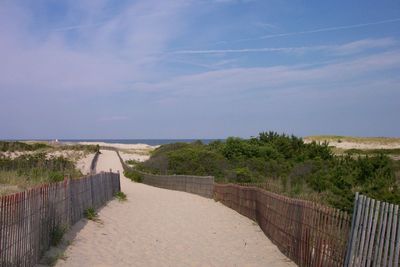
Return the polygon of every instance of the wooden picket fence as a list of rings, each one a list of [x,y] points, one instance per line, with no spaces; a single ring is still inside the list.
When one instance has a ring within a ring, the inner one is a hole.
[[[357,193],[355,200],[351,233],[349,237],[349,244],[345,263],[345,267],[368,266],[399,267],[400,243],[400,229],[399,206],[385,202],[377,201]]]
[[[116,192],[120,191],[120,177],[119,173],[103,172],[95,175],[89,175],[79,179],[66,179],[62,182],[46,184],[32,188],[26,191],[0,197],[0,266],[33,266],[38,262],[45,251],[49,248],[53,241],[54,236],[60,229],[67,228],[74,224],[82,218],[85,210],[92,207],[96,209],[100,207],[113,197]]]
[[[346,252],[347,239],[349,234],[350,226],[350,216],[345,212],[324,206],[308,201],[290,198],[255,187],[230,184],[215,184],[215,199],[230,207],[245,216],[257,222],[266,235],[283,253],[300,266],[318,267],[343,266]]]

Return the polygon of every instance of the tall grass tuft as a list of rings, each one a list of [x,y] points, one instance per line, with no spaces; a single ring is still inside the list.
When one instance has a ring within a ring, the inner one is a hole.
[[[98,215],[94,208],[91,207],[89,208],[84,211],[84,215],[86,219],[94,221],[98,221],[97,220]]]
[[[125,193],[121,191],[120,191],[116,193],[115,192],[115,196],[119,201],[123,202],[121,201],[126,201],[127,199],[127,197]]]
[[[50,242],[52,246],[56,246],[60,244],[67,229],[67,227],[66,226],[58,225],[51,231],[50,236]]]

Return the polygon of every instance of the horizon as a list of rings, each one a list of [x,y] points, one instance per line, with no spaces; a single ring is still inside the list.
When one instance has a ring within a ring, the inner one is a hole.
[[[0,1],[0,73],[0,140],[13,139],[27,140],[40,139],[224,139],[230,136],[248,138],[269,130],[304,137],[318,135],[330,135],[372,137],[400,137],[400,126],[398,116],[400,112],[400,30],[400,2],[395,0],[318,2],[242,0],[182,0],[160,1],[155,0],[93,1],[10,1]]]
[[[66,141],[92,141],[96,142],[105,141],[141,141],[139,140],[148,141],[196,141],[225,140],[231,137],[235,138],[248,139],[259,136],[258,135],[246,136],[237,136],[215,137],[199,137],[197,138],[193,137],[171,138],[20,138],[16,139],[8,138],[0,139],[0,141],[55,141],[53,140]],[[300,136],[288,133],[276,133],[280,134],[293,135],[302,139],[311,138],[356,138],[364,139],[362,138],[379,139],[399,139],[400,136],[350,136],[330,134]]]

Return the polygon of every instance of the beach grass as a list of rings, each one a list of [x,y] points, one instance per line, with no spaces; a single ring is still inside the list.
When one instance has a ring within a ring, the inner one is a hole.
[[[89,220],[96,221],[98,216],[98,215],[95,209],[91,207],[87,209],[84,212],[84,217]]]
[[[324,142],[322,141],[342,142],[363,143],[373,143],[389,145],[392,144],[396,144],[400,143],[400,138],[398,137],[357,137],[351,136],[329,135],[319,135],[317,136],[308,136],[304,138],[304,140],[315,141]]]
[[[115,192],[115,197],[120,201],[122,202],[127,200],[127,197],[125,193],[121,191],[120,191],[116,193]]]

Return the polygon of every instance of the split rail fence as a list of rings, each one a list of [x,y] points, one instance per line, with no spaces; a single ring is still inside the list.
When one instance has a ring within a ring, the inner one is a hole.
[[[74,224],[84,216],[84,211],[89,208],[93,208],[97,209],[104,205],[108,200],[112,199],[116,192],[120,191],[120,178],[119,173],[105,172],[93,175],[89,175],[79,179],[66,179],[62,182],[46,184],[30,189],[26,191],[0,197],[0,266],[33,266],[38,263],[42,255],[50,246],[53,242],[57,232]]]

